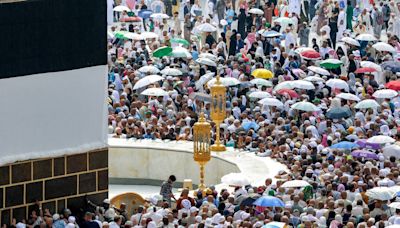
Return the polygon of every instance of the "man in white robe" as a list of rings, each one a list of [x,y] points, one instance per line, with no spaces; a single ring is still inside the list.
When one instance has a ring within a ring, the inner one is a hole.
[[[288,8],[288,12],[291,13],[295,13],[296,15],[300,15],[301,8],[301,4],[300,0],[289,0],[288,3],[289,1]]]
[[[343,36],[343,33],[346,29],[346,14],[343,8],[341,8],[338,17],[337,25],[338,29],[337,36],[336,40],[341,40]]]

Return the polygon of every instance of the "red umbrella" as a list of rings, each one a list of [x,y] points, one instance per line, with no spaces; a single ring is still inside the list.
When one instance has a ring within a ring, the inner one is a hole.
[[[307,51],[301,52],[301,56],[306,59],[311,59],[309,60],[316,59],[320,59],[321,57],[320,53],[313,50],[311,50]]]
[[[363,67],[359,68],[354,72],[358,74],[363,73],[367,73],[376,72],[376,69],[375,69],[371,67]]]
[[[391,81],[385,84],[385,86],[386,88],[398,91],[400,91],[400,81]]]
[[[278,94],[283,95],[288,95],[292,98],[298,98],[299,96],[296,91],[295,91],[291,89],[281,89],[277,91]]]

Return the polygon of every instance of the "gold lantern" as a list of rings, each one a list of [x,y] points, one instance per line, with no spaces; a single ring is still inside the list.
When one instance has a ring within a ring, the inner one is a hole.
[[[203,190],[204,188],[205,190],[204,177],[204,168],[207,162],[210,161],[211,157],[210,151],[211,137],[211,126],[206,120],[204,116],[204,113],[201,113],[198,122],[194,124],[193,129],[194,152],[194,161],[198,163],[200,167],[200,182],[199,189]]]
[[[217,152],[226,151],[225,145],[221,144],[220,137],[220,124],[224,121],[226,114],[226,90],[225,86],[221,83],[219,74],[218,76],[217,74],[216,83],[210,88],[211,94],[211,110],[210,115],[213,121],[216,125],[216,139],[214,145],[211,146],[211,150]]]

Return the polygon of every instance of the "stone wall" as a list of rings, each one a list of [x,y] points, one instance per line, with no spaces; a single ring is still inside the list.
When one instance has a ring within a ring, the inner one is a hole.
[[[12,218],[16,218],[18,221],[28,217],[36,201],[40,201],[43,209],[49,209],[51,213],[60,212],[65,208],[69,208],[75,214],[79,214],[83,213],[82,208],[86,207],[86,198],[97,204],[101,204],[104,199],[108,197],[108,148],[77,154],[58,157],[18,162],[0,167],[0,218],[1,224],[9,224]]]

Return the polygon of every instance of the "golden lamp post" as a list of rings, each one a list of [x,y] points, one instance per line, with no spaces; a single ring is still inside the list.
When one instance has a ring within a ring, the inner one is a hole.
[[[216,83],[210,88],[211,94],[211,106],[210,115],[213,121],[216,125],[216,139],[215,144],[211,146],[211,150],[214,151],[219,152],[226,151],[225,145],[221,144],[220,137],[220,124],[224,121],[226,114],[226,90],[225,86],[221,83],[219,74],[216,78]]]
[[[194,124],[193,129],[194,152],[194,161],[198,163],[200,167],[200,182],[199,189],[203,190],[206,187],[204,183],[204,168],[207,162],[210,161],[211,157],[210,151],[211,137],[211,126],[206,120],[204,116],[204,113],[200,113],[199,121]]]

